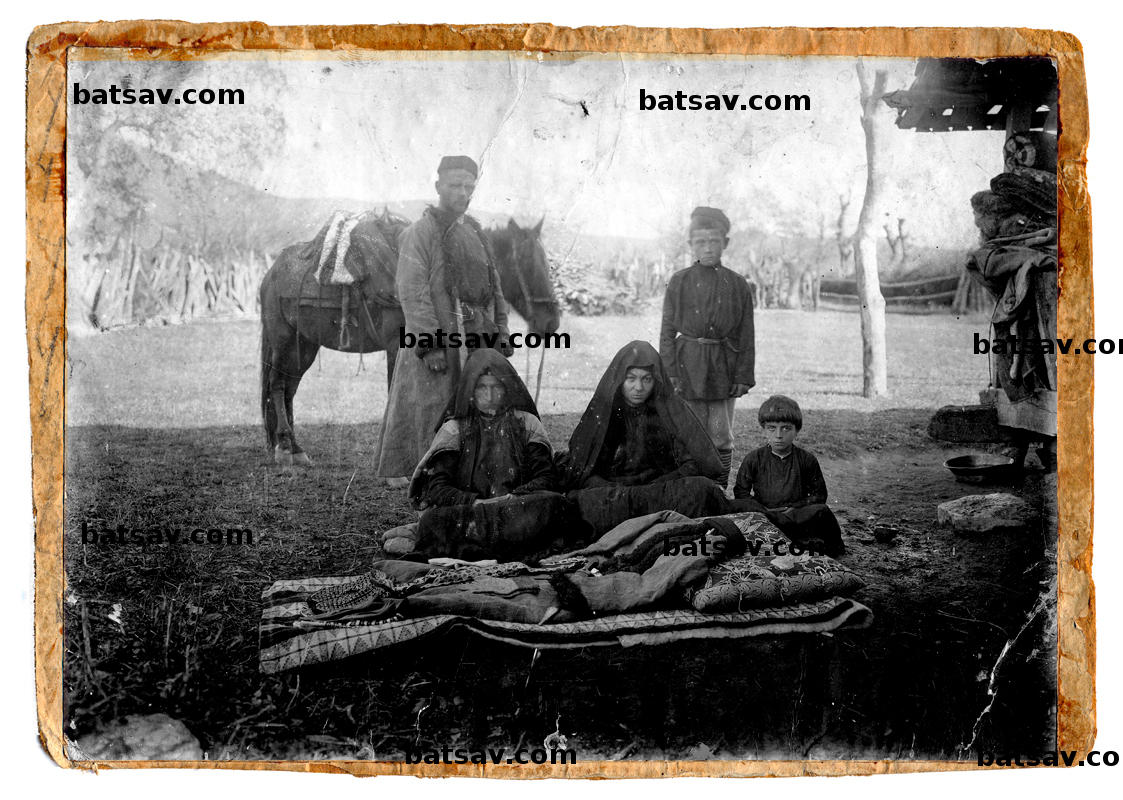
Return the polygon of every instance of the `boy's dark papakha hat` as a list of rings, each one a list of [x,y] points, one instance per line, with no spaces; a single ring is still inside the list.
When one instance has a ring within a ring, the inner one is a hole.
[[[698,229],[721,230],[724,236],[729,234],[731,227],[731,223],[725,214],[719,209],[701,206],[694,209],[691,216],[690,230]]]
[[[438,174],[447,170],[461,169],[471,173],[473,177],[478,177],[478,167],[475,161],[467,156],[460,155],[458,156],[446,156],[442,158],[438,170]]]

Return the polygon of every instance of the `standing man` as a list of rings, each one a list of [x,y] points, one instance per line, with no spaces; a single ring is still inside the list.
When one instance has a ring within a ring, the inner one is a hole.
[[[673,386],[701,421],[719,454],[724,471],[723,487],[728,480],[733,448],[732,427],[736,398],[743,396],[754,385],[755,343],[752,302],[749,286],[744,278],[721,264],[721,255],[729,241],[730,222],[723,212],[715,208],[699,207],[692,212],[688,235],[693,259],[693,266],[672,275],[666,290],[661,330],[660,355]]]
[[[458,382],[468,349],[444,347],[449,334],[498,334],[496,349],[509,357],[513,353],[508,342],[507,308],[489,245],[478,222],[466,214],[478,177],[478,165],[466,155],[441,158],[436,185],[440,205],[428,207],[421,218],[402,232],[395,287],[404,313],[406,338],[428,333],[437,346],[404,348],[397,361],[375,459],[378,478],[408,479],[432,442],[440,417]]]

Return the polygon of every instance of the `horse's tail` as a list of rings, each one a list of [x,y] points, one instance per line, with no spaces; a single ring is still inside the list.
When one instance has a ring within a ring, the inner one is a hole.
[[[271,401],[271,393],[270,388],[273,377],[273,349],[268,340],[265,308],[263,302],[262,310],[261,346],[260,359],[260,389],[262,422],[269,447],[274,448],[276,444],[275,435],[277,424],[277,417],[274,405]]]

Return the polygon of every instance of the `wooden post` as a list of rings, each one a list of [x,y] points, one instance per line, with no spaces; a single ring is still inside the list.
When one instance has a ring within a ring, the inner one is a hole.
[[[854,240],[855,269],[860,306],[860,317],[863,346],[863,396],[869,398],[888,395],[887,375],[885,302],[880,289],[877,261],[878,230],[882,221],[882,197],[888,171],[882,150],[888,120],[882,102],[888,77],[887,70],[875,70],[872,82],[865,63],[859,61],[855,68],[859,79],[862,110],[861,124],[865,132],[867,161],[867,181],[865,195]]]
[[[128,249],[129,257],[126,269],[126,278],[122,303],[122,315],[124,323],[130,323],[134,321],[133,302],[137,273],[140,268],[140,250],[136,241],[135,233],[130,238],[130,243]]]

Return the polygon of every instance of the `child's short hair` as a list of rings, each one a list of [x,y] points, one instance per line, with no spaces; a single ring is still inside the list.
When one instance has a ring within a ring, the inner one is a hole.
[[[767,423],[789,423],[794,425],[797,430],[801,430],[803,419],[800,407],[797,402],[788,397],[780,395],[775,395],[768,398],[761,406],[758,413],[759,424],[763,427]]]

